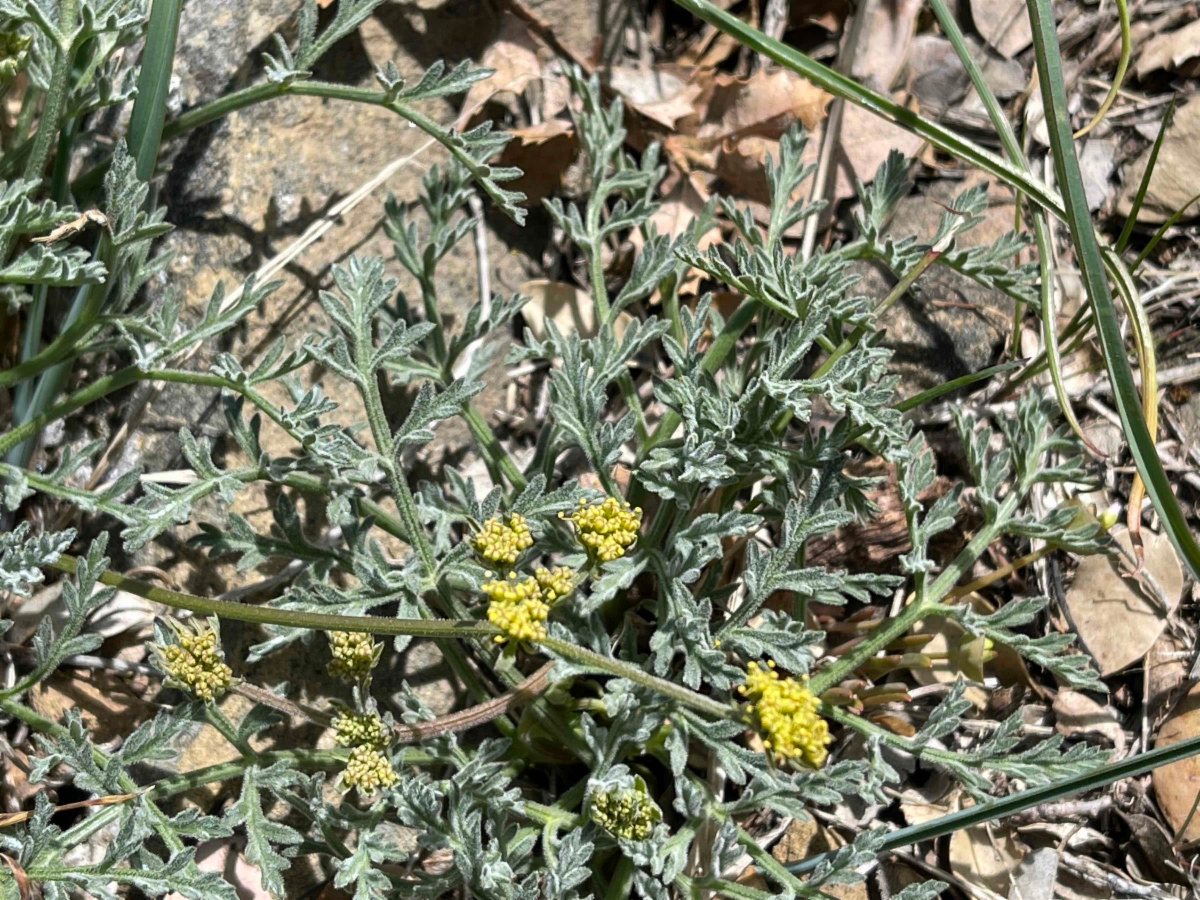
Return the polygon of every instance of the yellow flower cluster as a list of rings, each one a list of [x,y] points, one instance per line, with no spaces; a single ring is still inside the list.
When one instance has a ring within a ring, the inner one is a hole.
[[[232,683],[232,670],[225,664],[216,633],[210,625],[196,622],[194,632],[177,626],[177,644],[155,647],[158,656],[170,679],[201,700],[211,702],[226,692]]]
[[[543,567],[537,568],[534,572],[534,576],[540,588],[547,603],[552,603],[570,593],[574,587],[575,571],[569,566],[558,566],[551,570]]]
[[[546,637],[547,632],[544,624],[550,609],[536,578],[530,576],[519,580],[514,572],[505,580],[495,580],[484,583],[482,589],[489,599],[487,614],[490,622],[505,633],[495,637],[496,643],[502,643],[510,637],[518,640],[535,641]]]
[[[577,537],[592,558],[601,562],[608,562],[622,557],[627,549],[636,541],[641,522],[642,510],[612,496],[599,503],[589,503],[582,498],[579,502],[579,508],[570,514],[559,513],[560,518],[569,519],[576,527]]]
[[[368,794],[382,788],[390,787],[397,782],[398,777],[386,755],[374,746],[360,745],[353,749],[341,776],[343,784],[348,788],[356,787],[361,793]]]
[[[631,840],[644,840],[650,836],[655,826],[662,818],[661,810],[649,795],[644,783],[639,780],[635,788],[615,789],[594,794],[590,806],[590,819],[615,837]]]
[[[748,710],[756,719],[763,738],[763,745],[780,762],[797,758],[813,768],[821,767],[827,758],[826,747],[831,740],[827,722],[818,715],[818,699],[807,687],[807,679],[800,681],[790,677],[781,678],[775,670],[775,663],[771,660],[765,670],[754,661],[748,664],[746,683],[737,690],[749,699]]]
[[[377,713],[358,713],[348,710],[342,710],[334,718],[332,724],[335,734],[335,739],[339,745],[349,747],[366,746],[381,749],[387,745],[389,737],[383,721]]]
[[[516,512],[508,517],[507,524],[497,517],[486,520],[472,542],[475,549],[485,561],[496,567],[507,567],[513,565],[522,551],[534,545],[532,534],[524,517]]]
[[[332,658],[326,669],[330,675],[351,682],[365,681],[378,659],[382,650],[382,644],[374,641],[370,634],[351,632],[330,632],[328,636]]]

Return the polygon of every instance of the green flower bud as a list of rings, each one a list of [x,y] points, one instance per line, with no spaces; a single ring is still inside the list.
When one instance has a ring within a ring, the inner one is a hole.
[[[215,618],[207,621],[193,620],[190,628],[168,619],[177,641],[171,644],[153,644],[151,650],[158,664],[166,673],[168,685],[187,691],[205,702],[213,702],[228,690],[232,682],[232,670],[225,664]]]
[[[590,798],[589,815],[592,821],[615,837],[635,841],[646,840],[663,817],[661,810],[650,796],[644,780],[640,777],[635,777],[632,787],[615,787],[595,791]]]
[[[387,756],[377,748],[361,744],[353,749],[341,776],[342,783],[347,788],[357,788],[361,793],[368,794],[395,784],[398,778]]]

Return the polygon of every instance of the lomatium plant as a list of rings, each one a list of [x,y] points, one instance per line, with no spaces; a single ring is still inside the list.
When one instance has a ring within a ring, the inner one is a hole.
[[[957,243],[981,218],[987,190],[972,187],[950,204],[932,241],[888,239],[882,226],[908,187],[906,161],[893,154],[861,195],[857,239],[805,258],[782,238],[820,208],[798,200],[805,134],[791,129],[767,169],[771,200],[767,220],[720,198],[678,239],[657,234],[650,222],[664,170],[654,145],[628,155],[620,102],[604,107],[598,85],[575,77],[574,123],[587,183],[579,203],[548,202],[549,213],[588,273],[596,332],[516,330],[525,297],[484,297],[453,329],[439,311],[438,264],[473,227],[467,204],[477,193],[520,222],[520,196],[502,186],[517,173],[486,163],[506,139],[485,127],[455,134],[416,111],[413,100],[461,92],[483,73],[437,65],[413,85],[384,70],[374,91],[313,80],[312,62],[372,11],[373,0],[342,0],[326,31],[306,4],[294,44],[279,41],[261,82],[162,125],[169,136],[251,103],[298,93],[380,105],[444,142],[448,161],[429,170],[420,202],[385,206],[396,259],[349,258],[319,297],[329,327],[291,345],[279,342],[250,369],[226,352],[199,368],[188,351],[233,329],[276,286],[249,282],[229,301],[221,288],[197,318],[171,292],[144,288],[164,268],[152,242],[170,226],[147,197],[158,137],[136,133],[75,187],[68,181],[74,126],[102,107],[135,103],[130,128],[145,126],[156,76],[114,52],[145,32],[147,10],[136,0],[1,4],[5,81],[24,71],[30,88],[0,160],[0,274],[9,311],[32,336],[19,362],[0,375],[20,399],[0,444],[9,529],[0,534],[0,578],[11,597],[26,597],[46,576],[61,580],[64,616],[44,618],[0,705],[36,735],[28,776],[106,799],[72,818],[58,818],[49,792],[38,791],[29,820],[0,829],[5,896],[22,895],[15,872],[50,898],[136,894],[235,899],[235,888],[194,861],[198,843],[236,836],[269,893],[282,898],[292,860],[307,854],[353,897],[616,898],[818,896],[873,858],[884,834],[867,830],[800,879],[774,860],[745,828],[751,815],[801,817],[848,797],[886,804],[897,760],[949,773],[973,796],[987,797],[998,777],[1029,786],[1081,772],[1102,760],[1096,749],[1028,738],[1018,713],[987,734],[959,729],[968,705],[960,680],[939,701],[892,695],[916,725],[905,735],[864,714],[889,674],[923,664],[910,632],[918,621],[953,620],[989,654],[1006,647],[1066,686],[1103,688],[1069,637],[1039,627],[1044,598],[1009,593],[991,614],[962,601],[958,588],[988,549],[1097,551],[1104,535],[1059,498],[1091,477],[1055,408],[1032,389],[998,420],[956,415],[967,481],[934,497],[935,459],[898,404],[877,319],[931,263],[1036,304],[1036,271],[1014,261],[1020,237],[966,250]],[[129,474],[90,490],[80,484],[100,447],[72,446],[40,469],[29,464],[39,430],[132,383],[158,381],[207,386],[223,404],[228,437],[222,452],[184,428],[178,445],[194,476],[181,486]],[[75,708],[50,722],[22,699],[65,659],[100,645],[85,623],[118,587],[163,604],[150,658],[173,700],[114,744],[98,745]],[[183,594],[119,575],[109,565],[192,521],[195,544],[243,569],[290,562],[290,578],[273,598],[245,604]],[[875,514],[870,483],[851,467],[876,456],[896,468],[910,546],[890,573],[844,570],[808,560],[809,542]],[[474,401],[499,353],[547,375],[550,411],[530,457],[518,465]],[[379,670],[415,641],[433,642],[467,697],[465,708],[436,717],[413,690],[375,694]],[[443,420],[462,419],[491,478],[486,487],[452,468],[418,482],[409,462]],[[302,685],[252,684],[248,664],[297,648],[324,661],[336,695],[296,703]],[[231,747],[232,760],[162,775],[198,722],[212,725]],[[326,749],[263,746],[260,738],[281,715],[305,717],[327,729]],[[817,610],[889,608],[839,649],[817,627]],[[237,494],[265,482],[277,499],[269,531],[227,510]],[[891,268],[900,284],[889,297],[860,296],[850,263],[867,258]],[[81,510],[81,530],[53,531],[26,514],[49,495]],[[688,301],[678,289],[692,271],[742,300],[726,319],[706,295]],[[609,283],[606,248],[638,232],[642,248],[621,283]],[[220,620],[247,622],[258,642],[244,659],[222,645]],[[43,344],[41,309],[71,288],[79,302]],[[228,783],[231,802],[199,809],[174,802],[193,787]],[[72,221],[95,242],[29,243]],[[698,249],[719,208],[733,228],[724,244]],[[748,854],[766,888],[729,882]],[[239,718],[220,700],[231,691],[255,701]],[[347,400],[365,413],[355,428],[334,416]],[[291,440],[288,453],[268,453],[264,428]],[[419,301],[396,288],[401,269],[421,287]],[[902,900],[932,897],[936,883],[905,888]],[[95,216],[82,218],[71,197],[94,196]],[[81,383],[71,368],[86,356],[93,376]],[[406,415],[383,399],[407,391]],[[324,510],[322,530],[297,512]],[[86,859],[75,849],[108,833]]]

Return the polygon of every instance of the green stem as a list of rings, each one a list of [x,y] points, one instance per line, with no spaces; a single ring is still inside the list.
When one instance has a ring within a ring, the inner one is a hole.
[[[995,522],[986,525],[975,535],[935,581],[923,590],[918,586],[917,596],[898,614],[871,632],[869,636],[831,664],[812,676],[809,687],[814,694],[819,695],[837,684],[911,628],[916,622],[930,615],[936,615],[943,607],[941,602],[1002,530],[1002,524],[1009,519],[1018,505],[1018,495],[1013,491],[1001,504]]]
[[[728,703],[719,702],[684,687],[654,676],[635,666],[558,639],[545,638],[536,642],[541,646],[581,666],[598,670],[627,680],[656,692],[696,711],[714,718],[740,720],[742,716],[739,708]]]
[[[258,606],[201,597],[150,585],[106,570],[99,579],[102,583],[174,608],[246,622],[327,631],[352,631],[383,635],[411,635],[420,637],[459,639],[496,636],[502,633],[491,624],[475,621],[398,619],[386,617],[325,614]],[[69,574],[74,574],[77,560],[65,554],[50,566]]]
[[[244,396],[273,421],[300,443],[300,438],[284,421],[276,408],[252,387],[209,373],[169,369],[142,370],[135,366],[130,366],[98,379],[46,410],[0,436],[0,453],[4,453],[21,442],[36,435],[42,428],[99,399],[138,381],[149,380],[183,383],[226,389]]]
[[[631,859],[622,854],[604,896],[604,900],[627,900],[631,895],[635,868]]]
[[[462,415],[481,452],[490,463],[498,468],[509,481],[513,488],[519,491],[527,486],[527,480],[512,458],[504,449],[486,419],[471,403],[467,402],[463,407]]]
[[[249,761],[256,762],[259,755],[243,740],[238,736],[237,728],[221,709],[213,704],[209,703],[204,705],[204,715],[206,720],[238,751],[241,756]]]
[[[70,80],[76,48],[70,43],[77,16],[77,0],[59,0],[58,6],[61,40],[57,48],[42,111],[24,171],[24,178],[28,180],[40,180],[51,149],[58,137],[70,90]],[[0,244],[0,259],[6,259],[16,234],[6,234]]]

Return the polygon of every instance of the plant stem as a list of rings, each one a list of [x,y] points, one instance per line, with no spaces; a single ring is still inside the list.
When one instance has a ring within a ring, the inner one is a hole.
[[[58,7],[60,30],[60,42],[56,48],[55,57],[41,114],[24,171],[24,178],[30,180],[40,180],[51,149],[57,139],[70,91],[70,79],[76,49],[71,42],[77,16],[77,0],[59,0]],[[0,244],[0,259],[6,259],[16,234],[6,234]]]
[[[98,579],[103,583],[171,607],[246,622],[327,631],[352,631],[383,635],[411,635],[421,637],[459,639],[496,636],[502,632],[490,624],[476,621],[399,619],[386,617],[325,614],[250,605],[201,597],[150,585],[106,570]],[[77,562],[75,557],[64,554],[49,567],[74,575]]]
[[[869,636],[831,664],[812,676],[809,687],[814,694],[819,695],[840,682],[852,672],[894,641],[922,618],[936,614],[943,608],[942,601],[988,546],[1002,532],[1001,524],[1009,519],[1018,505],[1018,496],[1014,491],[1002,502],[995,522],[985,525],[926,590],[918,589],[917,596],[897,615],[889,619],[886,624],[874,629]]]
[[[512,458],[504,449],[484,416],[468,401],[463,407],[462,416],[478,445],[481,452],[490,463],[497,466],[513,487],[519,491],[527,487],[527,480]]]
[[[544,638],[536,643],[582,666],[595,669],[625,679],[654,691],[696,711],[715,718],[741,720],[741,711],[734,705],[713,700],[706,696],[648,673],[641,669],[610,657],[606,657],[585,648],[553,638]]]

